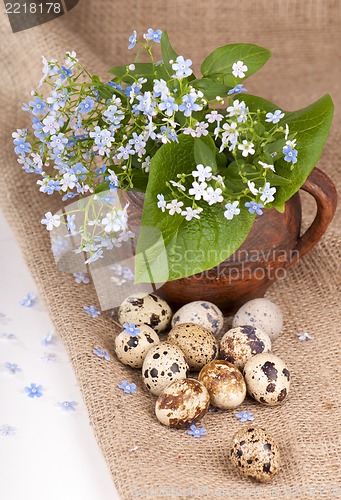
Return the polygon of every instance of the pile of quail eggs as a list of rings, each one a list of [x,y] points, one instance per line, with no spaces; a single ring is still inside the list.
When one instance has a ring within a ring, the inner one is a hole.
[[[118,320],[125,328],[115,339],[116,356],[122,363],[136,369],[142,369],[142,378],[147,389],[156,397],[155,414],[161,424],[174,428],[188,428],[203,418],[210,406],[225,410],[233,410],[243,403],[247,393],[259,403],[269,406],[280,405],[287,397],[290,385],[290,373],[286,364],[283,360],[271,352],[271,342],[279,336],[283,327],[283,318],[280,308],[268,299],[262,298],[252,300],[243,305],[234,316],[232,328],[222,335],[224,323],[223,314],[216,305],[206,301],[195,301],[183,306],[173,315],[170,307],[163,299],[154,294],[146,295],[142,293],[127,297],[118,309]],[[253,426],[239,430],[232,439],[229,458],[242,475],[264,482],[269,482],[279,469],[279,449],[274,439],[264,430]],[[158,336],[166,331],[168,331],[165,341]],[[129,334],[129,324],[132,329],[133,335]]]

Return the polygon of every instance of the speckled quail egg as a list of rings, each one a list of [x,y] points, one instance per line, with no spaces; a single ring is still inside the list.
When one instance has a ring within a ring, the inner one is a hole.
[[[239,406],[244,401],[246,394],[246,385],[242,374],[237,367],[226,361],[222,360],[214,360],[203,367],[199,374],[198,379],[200,381],[205,385],[209,393],[212,405],[222,409],[233,409]]]
[[[290,384],[290,373],[285,363],[277,356],[271,353],[261,353],[251,358],[246,364],[243,371],[247,387],[248,393],[257,401],[269,406],[274,406],[280,404],[288,395]]]
[[[210,399],[209,394],[204,384],[194,379],[189,378],[182,380],[177,380],[163,390],[159,396],[155,408],[155,414],[159,421],[164,425],[177,428],[186,428],[200,420],[207,412],[210,404]]]
[[[236,327],[231,329],[225,333],[220,342],[220,357],[236,366],[240,369],[242,369],[246,363],[252,356],[265,352],[269,352],[271,349],[271,341],[268,335],[260,329],[249,325],[243,325],[245,326]]]
[[[279,336],[283,328],[283,316],[280,307],[268,299],[264,298],[258,298],[248,302],[241,307],[236,314],[233,320],[233,327],[247,325],[251,325],[259,328],[269,335],[270,339],[273,340]]]
[[[206,301],[195,301],[187,304],[180,308],[174,315],[172,321],[172,327],[182,323],[193,323],[201,325],[215,335],[219,334],[223,327],[224,319],[223,315],[219,308],[213,303]]]
[[[142,374],[144,383],[151,393],[158,396],[161,392],[173,382],[177,380],[186,379],[189,368],[184,356],[180,348],[167,342],[161,342],[161,343],[152,347],[148,352],[144,360],[142,368]]]
[[[263,483],[271,481],[278,472],[280,468],[280,453],[279,448],[274,438],[262,429],[257,427],[244,427],[237,432],[233,437],[231,445],[229,458],[240,474],[246,477],[251,478]]]
[[[135,325],[146,324],[152,328],[158,333],[167,328],[171,320],[172,314],[171,308],[169,306],[166,301],[156,295],[152,294],[137,293],[126,298],[121,305],[118,312],[118,319],[121,324],[133,322]]]
[[[218,345],[217,341],[212,333],[200,325],[191,323],[184,323],[176,326],[168,333],[167,341],[178,346],[182,351],[191,370],[198,371],[205,365],[217,357],[218,351]]]
[[[118,358],[123,364],[136,368],[141,368],[145,357],[150,348],[154,345],[159,343],[160,341],[158,336],[153,329],[144,324],[136,327],[136,332],[140,332],[133,335],[124,330],[115,338],[115,351]]]

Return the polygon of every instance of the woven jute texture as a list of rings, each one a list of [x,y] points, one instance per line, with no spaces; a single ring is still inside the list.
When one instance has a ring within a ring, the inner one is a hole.
[[[256,424],[268,430],[278,440],[282,454],[282,470],[270,485],[263,486],[240,478],[227,461],[228,446],[234,432],[242,426],[232,412],[211,412],[205,417],[206,437],[194,440],[182,431],[170,430],[160,425],[154,415],[154,398],[143,388],[140,374],[118,363],[113,353],[115,329],[108,313],[92,320],[84,313],[82,305],[98,304],[93,286],[76,286],[73,277],[56,269],[50,248],[49,236],[39,222],[45,212],[61,209],[60,199],[39,193],[33,177],[22,172],[12,152],[11,131],[26,124],[20,107],[40,78],[40,56],[60,58],[66,50],[76,50],[80,58],[91,70],[104,75],[108,66],[128,61],[127,38],[135,28],[141,34],[150,26],[167,29],[178,52],[192,58],[196,66],[213,48],[227,43],[244,42],[256,43],[271,49],[274,55],[264,69],[249,81],[249,90],[276,102],[282,109],[294,109],[307,105],[327,92],[331,93],[335,103],[339,106],[341,6],[337,0],[247,0],[152,1],[115,3],[110,0],[81,0],[79,5],[67,15],[39,27],[12,35],[7,17],[1,13],[1,92],[0,201],[21,246],[27,262],[57,330],[65,343],[88,409],[90,421],[122,499],[143,498],[277,498],[334,498],[341,495],[340,464],[341,447],[340,436],[340,282],[341,232],[339,210],[324,240],[288,273],[287,277],[272,287],[268,295],[282,307],[285,319],[284,333],[273,345],[274,352],[285,359],[292,372],[292,388],[287,401],[281,407],[267,408],[247,399],[240,409],[253,410]],[[340,115],[336,114],[331,135],[319,165],[341,188]],[[136,383],[138,391],[135,395],[122,394],[116,387],[124,378]],[[113,359],[107,363],[91,354],[95,344],[110,350]],[[308,224],[314,210],[314,202],[304,197],[304,226]],[[316,338],[308,342],[298,342],[296,333],[309,331]]]

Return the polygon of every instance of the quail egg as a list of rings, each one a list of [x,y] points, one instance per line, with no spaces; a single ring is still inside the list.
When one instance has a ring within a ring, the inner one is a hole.
[[[121,325],[125,322],[129,323],[132,322],[137,325],[146,324],[152,328],[158,333],[167,328],[171,320],[172,314],[171,308],[169,306],[164,300],[156,295],[152,294],[145,295],[144,293],[137,293],[126,298],[121,305],[118,312],[118,318]]]
[[[141,368],[145,357],[150,348],[154,345],[159,343],[160,341],[158,336],[153,329],[146,325],[142,324],[135,328],[136,333],[132,334],[128,333],[124,330],[115,338],[115,351],[118,358],[123,364],[136,368]]]
[[[210,399],[209,394],[205,386],[197,380],[189,378],[182,380],[177,380],[163,390],[159,396],[155,408],[155,414],[159,421],[164,425],[177,428],[186,428],[200,420],[207,413],[210,403]]]
[[[242,369],[247,361],[254,355],[264,352],[269,352],[271,349],[271,341],[268,335],[260,329],[249,325],[242,326],[233,328],[224,334],[220,342],[220,357],[236,366],[240,369]]]
[[[181,323],[193,323],[201,325],[215,335],[219,334],[219,333],[223,327],[224,319],[223,315],[219,308],[213,303],[206,301],[195,301],[187,304],[180,308],[174,315],[172,321],[172,325],[173,327]]]
[[[222,360],[214,360],[203,367],[197,379],[205,385],[209,393],[212,405],[222,409],[233,409],[239,406],[244,401],[246,394],[246,386],[243,376],[237,367],[226,361]]]
[[[217,341],[212,333],[200,325],[191,323],[186,323],[182,324],[179,324],[172,329],[168,334],[167,341],[178,346],[182,351],[191,370],[195,371],[199,371],[203,366],[217,357],[218,349],[218,345]]]
[[[271,353],[262,353],[256,355],[249,360],[244,367],[243,371],[247,387],[248,393],[257,401],[269,406],[274,406],[280,404],[288,395],[290,384],[290,373],[285,363],[277,356]]]
[[[148,352],[144,360],[142,368],[142,374],[144,383],[151,393],[158,396],[163,390],[176,380],[186,379],[189,367],[180,348],[167,342],[162,342],[157,345],[153,346]]]
[[[254,479],[259,482],[265,483],[271,481],[278,472],[280,467],[280,453],[279,448],[274,438],[262,429],[257,427],[242,427],[233,437],[231,444],[229,457],[232,463],[237,469],[242,476]]]
[[[251,325],[259,328],[269,335],[270,339],[273,340],[279,336],[283,328],[283,316],[280,307],[268,299],[264,298],[257,298],[246,303],[239,309],[234,318],[232,326],[234,327],[246,325]]]

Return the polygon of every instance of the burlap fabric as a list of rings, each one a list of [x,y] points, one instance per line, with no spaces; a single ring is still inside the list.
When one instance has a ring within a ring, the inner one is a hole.
[[[174,1],[113,2],[109,0],[83,0],[67,15],[40,27],[13,35],[6,16],[1,13],[1,157],[0,194],[1,204],[14,230],[50,315],[67,348],[89,412],[90,421],[122,498],[240,498],[334,498],[341,495],[340,466],[340,325],[340,226],[339,211],[323,242],[292,269],[286,279],[274,285],[269,294],[282,307],[286,321],[284,333],[274,344],[274,351],[288,362],[293,376],[292,389],[288,400],[282,407],[266,408],[247,400],[242,408],[254,411],[255,423],[267,429],[278,439],[282,453],[283,469],[271,485],[262,486],[240,478],[226,460],[228,444],[234,432],[242,426],[232,412],[209,413],[205,418],[207,437],[196,440],[179,431],[166,429],[157,422],[153,414],[154,399],[143,389],[139,374],[124,367],[114,359],[107,364],[91,354],[95,344],[113,351],[114,328],[108,313],[92,320],[83,313],[83,304],[96,304],[96,295],[92,286],[76,286],[72,276],[57,271],[50,251],[48,234],[39,223],[45,211],[60,209],[60,200],[39,193],[32,177],[22,172],[12,152],[11,130],[26,124],[19,108],[40,77],[40,56],[61,57],[66,50],[76,50],[80,58],[94,71],[103,74],[108,66],[127,61],[127,37],[135,28],[140,34],[150,27],[167,28],[179,53],[198,61],[217,46],[234,42],[257,43],[273,50],[273,57],[263,70],[248,83],[249,90],[275,101],[284,109],[294,109],[306,105],[326,92],[331,92],[337,107],[340,102],[340,4],[337,0],[248,0]],[[331,136],[319,165],[341,187],[340,138],[340,115],[336,114]],[[118,391],[117,384],[126,378],[136,383],[139,393],[131,397]],[[307,331],[316,337],[313,341],[299,343],[295,333]],[[311,215],[315,203],[305,200],[306,213]]]

